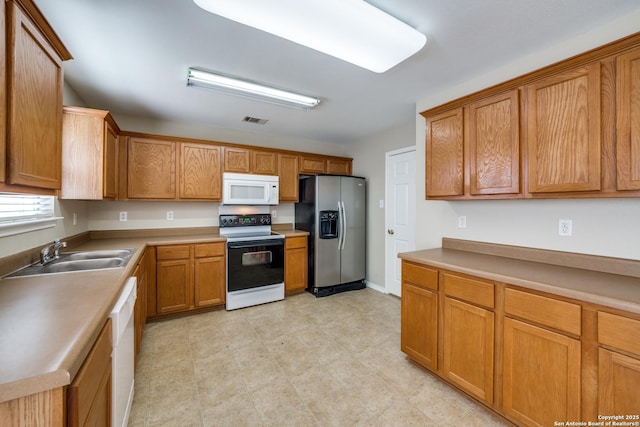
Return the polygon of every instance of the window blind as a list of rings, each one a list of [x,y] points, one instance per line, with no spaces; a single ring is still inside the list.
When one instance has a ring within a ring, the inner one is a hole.
[[[54,196],[26,195],[0,193],[0,225],[24,223],[37,220],[52,218],[54,214]]]

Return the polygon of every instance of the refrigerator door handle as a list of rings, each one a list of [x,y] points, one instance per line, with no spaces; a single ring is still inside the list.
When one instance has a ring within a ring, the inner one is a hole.
[[[345,245],[346,241],[347,223],[346,210],[344,206],[344,202],[340,201],[342,212],[342,220],[343,218],[342,225],[342,248],[340,249],[344,250]]]
[[[343,218],[342,209],[340,201],[339,200],[337,204],[338,214],[338,225],[337,229],[338,235],[338,250],[341,250],[342,246],[343,238]]]

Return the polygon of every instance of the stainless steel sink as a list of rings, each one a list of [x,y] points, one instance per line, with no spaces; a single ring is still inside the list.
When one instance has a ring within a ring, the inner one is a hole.
[[[54,273],[76,271],[101,269],[121,267],[126,265],[127,260],[118,256],[113,258],[80,259],[66,261],[56,262],[43,266],[43,273]]]
[[[83,260],[97,259],[110,258],[125,258],[131,256],[134,250],[128,249],[116,249],[112,250],[103,250],[91,251],[68,253],[60,253],[60,259],[64,261]]]
[[[61,253],[57,259],[45,265],[38,263],[32,264],[6,276],[6,278],[15,277],[81,271],[104,269],[117,268],[126,266],[130,257],[134,253],[134,249],[116,249],[112,250],[103,250],[65,253]]]

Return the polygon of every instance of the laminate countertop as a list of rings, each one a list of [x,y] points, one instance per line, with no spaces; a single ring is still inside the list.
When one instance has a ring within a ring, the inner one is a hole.
[[[640,315],[640,261],[569,253],[450,239],[444,238],[442,248],[422,250],[398,254],[399,258],[405,260],[512,285],[635,313]]]
[[[200,243],[226,241],[219,233],[207,233],[161,236],[102,238],[86,241],[74,247],[63,250],[68,252],[110,249],[136,249],[125,267],[103,270],[84,271],[0,279],[0,402],[6,401],[70,384],[84,361],[119,296],[147,246]],[[290,229],[277,231],[287,237],[309,234]]]

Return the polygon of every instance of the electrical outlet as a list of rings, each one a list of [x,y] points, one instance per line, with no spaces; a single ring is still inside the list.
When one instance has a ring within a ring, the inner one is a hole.
[[[558,223],[558,235],[568,237],[572,236],[572,220],[570,219],[560,219]]]
[[[127,211],[121,211],[119,214],[119,221],[123,222],[127,221]]]
[[[169,220],[174,220],[174,212],[172,211],[167,211],[166,215],[166,219]]]
[[[277,210],[272,210],[271,213],[272,218],[276,218],[277,216]]]
[[[466,228],[467,226],[466,216],[459,216],[458,219],[458,228]]]
[[[77,213],[75,212],[73,212],[72,221],[72,225],[77,225]]]

